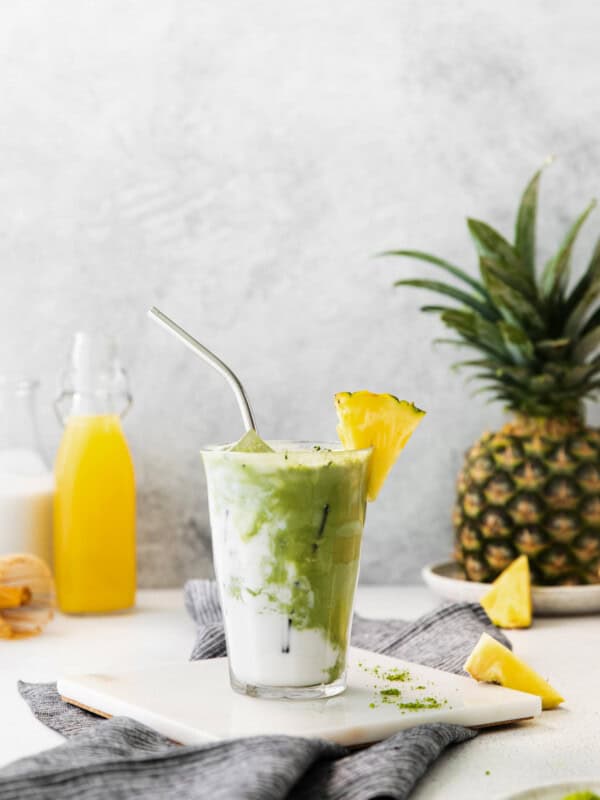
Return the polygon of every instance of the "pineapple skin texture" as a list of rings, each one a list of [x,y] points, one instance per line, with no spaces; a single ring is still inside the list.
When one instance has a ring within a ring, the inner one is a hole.
[[[457,484],[457,499],[453,514],[455,541],[454,556],[462,564],[467,580],[491,583],[518,555],[527,555],[534,585],[575,585],[600,583],[600,429],[588,427],[576,422],[564,423],[558,420],[521,420],[517,418],[497,432],[486,433],[468,450]]]

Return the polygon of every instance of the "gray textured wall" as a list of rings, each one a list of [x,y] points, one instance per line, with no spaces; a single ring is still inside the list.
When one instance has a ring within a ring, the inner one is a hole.
[[[372,253],[390,246],[422,246],[475,268],[463,217],[475,214],[509,231],[519,190],[549,151],[561,157],[544,179],[542,255],[560,239],[560,228],[600,187],[599,3],[507,0],[501,3],[383,0],[308,0],[296,4],[277,0],[22,1],[0,5],[0,261],[3,309],[0,319],[0,366],[42,376],[43,430],[51,450],[60,435],[47,406],[73,330],[98,325],[117,333],[137,401],[126,425],[136,460],[140,492],[139,555],[143,585],[171,585],[211,570],[204,481],[197,453],[200,444],[239,436],[238,412],[221,379],[145,318],[145,308],[156,302],[238,369],[251,394],[264,436],[330,438],[334,436],[333,392],[346,389],[389,390],[416,401],[430,412],[369,514],[364,553],[363,581],[413,580],[421,564],[450,551],[449,515],[455,474],[464,448],[485,428],[499,424],[502,412],[469,398],[469,389],[447,368],[454,354],[430,346],[438,325],[416,311],[423,295],[390,287],[411,265],[373,260]],[[578,253],[583,257],[599,220],[597,214]]]

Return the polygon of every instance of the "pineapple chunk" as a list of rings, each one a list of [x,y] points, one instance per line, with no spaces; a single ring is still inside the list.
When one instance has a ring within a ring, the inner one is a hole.
[[[377,394],[367,391],[342,392],[335,395],[336,410],[339,422],[337,430],[342,445],[347,449],[357,449],[373,447],[370,468],[368,491],[367,496],[369,501],[375,500],[390,470],[425,413],[409,401],[401,401],[389,394]]]
[[[542,709],[550,709],[556,707],[565,700],[546,681],[524,662],[516,657],[512,652],[484,632],[463,668],[474,678],[480,681],[499,684],[505,687],[537,695],[542,699]]]
[[[522,555],[511,563],[498,577],[480,602],[493,623],[501,628],[521,628],[530,626],[532,617],[531,602],[531,587],[529,565],[527,555]]]

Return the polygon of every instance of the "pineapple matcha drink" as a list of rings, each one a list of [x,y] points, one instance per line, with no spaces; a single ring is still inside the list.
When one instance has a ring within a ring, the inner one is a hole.
[[[325,445],[284,442],[264,443],[251,433],[235,449],[215,448],[203,451],[207,481],[215,567],[223,608],[231,675],[234,688],[251,694],[294,697],[332,695],[344,689],[346,660],[365,513],[370,448],[346,451]]]
[[[296,698],[330,696],[344,690],[353,601],[357,580],[366,504],[375,500],[391,468],[426,412],[393,395],[362,391],[336,393],[337,430],[343,449],[306,443],[272,442],[273,448],[258,437],[251,408],[239,379],[222,361],[154,306],[149,314],[225,377],[235,394],[247,433],[236,445],[207,448],[202,452],[206,472],[215,570],[221,598],[232,688],[255,696]]]

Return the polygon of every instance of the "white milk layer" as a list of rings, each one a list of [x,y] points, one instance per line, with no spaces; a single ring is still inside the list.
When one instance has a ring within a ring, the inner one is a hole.
[[[288,617],[277,612],[261,594],[252,595],[253,586],[258,591],[263,579],[259,565],[270,556],[268,537],[259,535],[241,545],[239,537],[227,524],[227,519],[215,520],[213,514],[213,554],[225,620],[230,667],[237,680],[250,685],[302,687],[330,682],[329,671],[333,669],[340,655],[339,649],[329,642],[322,631],[314,629],[298,630],[290,625]],[[239,586],[239,576],[244,576],[244,586]]]
[[[52,566],[52,516],[54,485],[54,478],[36,452],[19,449],[0,451],[0,555],[25,552],[34,554],[45,560],[48,565]]]

